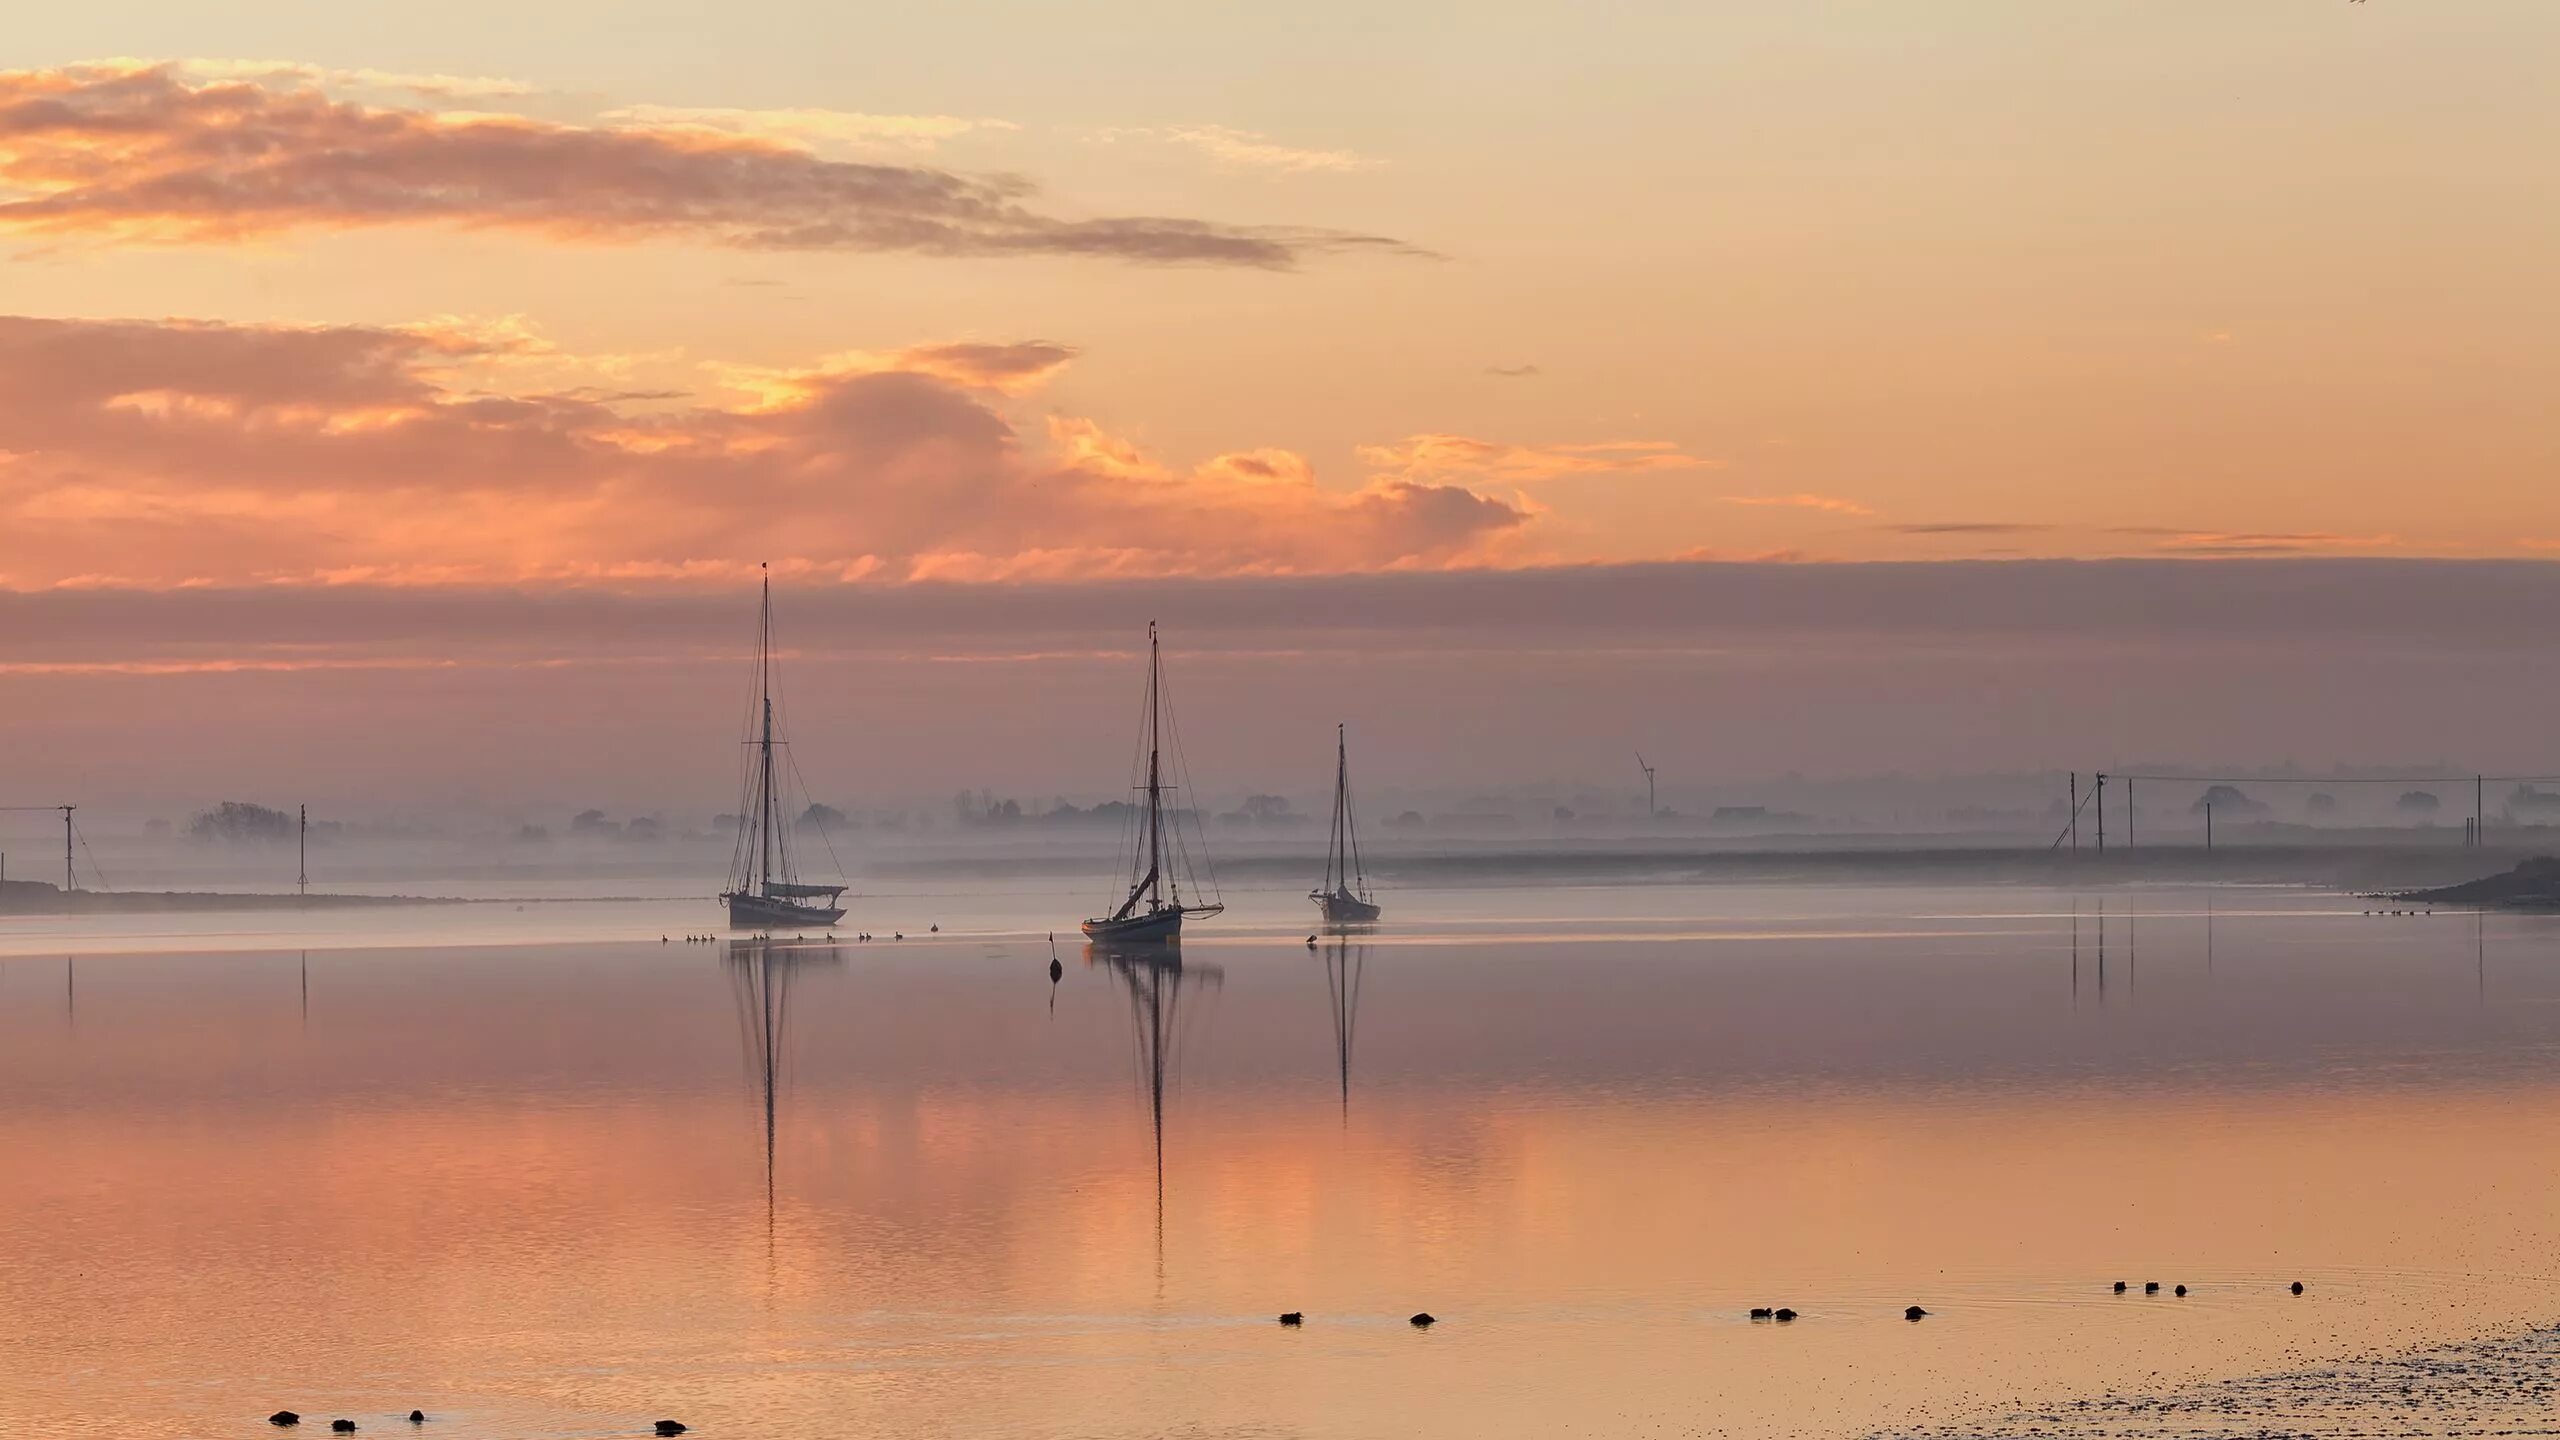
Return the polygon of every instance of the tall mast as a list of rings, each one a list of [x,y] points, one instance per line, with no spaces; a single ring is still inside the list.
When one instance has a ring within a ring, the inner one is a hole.
[[[297,896],[307,896],[307,804],[298,806],[298,863]]]
[[[60,807],[64,818],[65,834],[65,872],[64,893],[66,897],[76,890],[76,881],[73,864],[74,844],[73,813],[76,806],[67,805]]]
[[[1329,839],[1328,871],[1326,882],[1329,891],[1340,890],[1348,877],[1347,837],[1345,828],[1347,787],[1347,744],[1344,724],[1337,722],[1337,783],[1333,809],[1332,833]]]
[[[1148,764],[1147,785],[1150,900],[1160,905],[1165,887],[1162,871],[1163,850],[1160,764],[1160,661],[1155,621],[1149,623],[1150,659],[1148,682]]]
[[[774,829],[773,796],[773,711],[769,681],[770,583],[768,570],[763,579],[760,610],[758,691],[762,712],[762,727],[760,743],[759,806],[759,868],[757,894],[769,892],[773,861]]]

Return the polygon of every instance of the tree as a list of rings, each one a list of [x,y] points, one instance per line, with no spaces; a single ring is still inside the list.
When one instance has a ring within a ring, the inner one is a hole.
[[[271,843],[292,839],[297,822],[294,815],[247,802],[225,801],[210,810],[201,812],[190,820],[186,831],[190,837],[205,841]]]
[[[847,815],[835,807],[812,801],[797,818],[797,827],[803,830],[840,831],[847,829]]]
[[[2266,813],[2269,807],[2264,803],[2252,799],[2236,787],[2228,784],[2213,784],[2191,806],[2191,813],[2201,815],[2209,809],[2226,817],[2252,816]]]
[[[1250,819],[1257,821],[1271,820],[1286,817],[1290,809],[1288,800],[1282,796],[1263,794],[1254,794],[1246,796],[1242,805],[1242,813]]]
[[[2441,809],[2441,802],[2436,795],[2423,791],[2411,791],[2403,793],[2395,803],[2395,808],[2406,815],[2433,815]]]

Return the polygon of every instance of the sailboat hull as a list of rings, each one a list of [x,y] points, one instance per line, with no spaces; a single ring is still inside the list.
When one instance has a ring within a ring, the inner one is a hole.
[[[1107,943],[1151,943],[1179,940],[1184,913],[1181,909],[1168,909],[1119,919],[1097,918],[1082,922],[1081,931],[1091,940]]]
[[[1346,893],[1313,892],[1310,897],[1316,903],[1324,922],[1334,924],[1357,924],[1377,921],[1381,914],[1381,907]]]
[[[782,930],[823,929],[841,919],[846,912],[840,907],[803,904],[789,900],[742,893],[731,893],[721,897],[727,904],[730,928],[749,930]]]

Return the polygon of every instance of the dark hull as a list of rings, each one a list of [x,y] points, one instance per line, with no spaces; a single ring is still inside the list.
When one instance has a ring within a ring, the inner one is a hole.
[[[845,912],[840,906],[822,906],[747,894],[732,893],[721,897],[727,904],[730,928],[750,930],[781,930],[824,929],[842,918]]]
[[[1381,906],[1341,893],[1329,894],[1318,892],[1310,896],[1318,906],[1324,922],[1334,924],[1357,924],[1377,921],[1381,914]]]
[[[1179,940],[1184,911],[1169,908],[1148,914],[1135,915],[1122,919],[1090,919],[1082,923],[1082,932],[1091,940],[1107,943],[1135,943]]]

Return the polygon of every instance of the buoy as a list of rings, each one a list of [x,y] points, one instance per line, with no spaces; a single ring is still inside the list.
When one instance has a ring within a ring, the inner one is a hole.
[[[1049,966],[1049,975],[1054,985],[1059,982],[1063,974],[1062,962],[1053,956]]]
[[[1295,1327],[1302,1325],[1304,1315],[1300,1312],[1283,1312],[1277,1319],[1282,1326]]]
[[[1436,1323],[1436,1318],[1428,1312],[1420,1312],[1410,1317],[1409,1323],[1416,1328],[1426,1328]]]
[[[1917,1321],[1926,1317],[1929,1313],[1919,1305],[1913,1305],[1906,1308],[1904,1314],[1907,1321]]]

